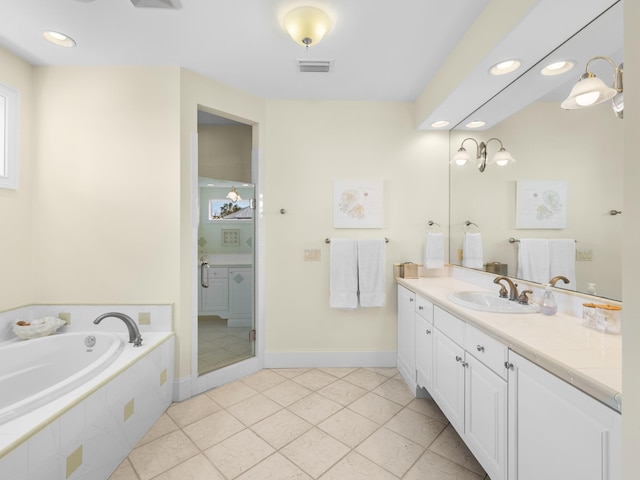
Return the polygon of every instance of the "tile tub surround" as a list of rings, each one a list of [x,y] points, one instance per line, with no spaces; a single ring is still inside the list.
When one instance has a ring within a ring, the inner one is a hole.
[[[0,477],[15,480],[46,480],[83,479],[94,480],[108,477],[171,403],[175,335],[171,332],[147,332],[142,348],[128,345],[121,357],[105,371],[82,386],[31,413],[0,426]],[[122,332],[122,337],[128,341],[128,335]]]
[[[497,292],[497,287],[491,282],[495,275],[479,274],[452,269],[449,276],[422,277],[417,279],[396,279],[397,283],[426,298],[464,321],[477,327],[502,342],[514,351],[617,411],[621,411],[622,336],[609,335],[584,327],[577,305],[581,305],[588,297],[578,294],[553,291],[559,304],[559,312],[553,316],[546,316],[539,313],[531,314],[511,314],[482,312],[461,307],[447,299],[447,295],[455,291],[484,290]],[[527,284],[519,281],[521,285]]]
[[[395,368],[284,368],[264,370],[171,406],[114,473],[109,480],[163,480],[176,479],[207,480],[263,480],[267,478],[306,480],[351,480],[364,479],[387,480],[487,480],[487,476],[432,399],[413,397]]]

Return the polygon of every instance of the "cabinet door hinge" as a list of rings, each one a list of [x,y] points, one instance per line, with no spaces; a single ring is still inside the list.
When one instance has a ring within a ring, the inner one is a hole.
[[[249,207],[254,210],[256,209],[256,199],[254,198],[250,199],[249,200]]]
[[[256,330],[254,329],[249,331],[249,341],[251,342],[255,342],[256,340]]]

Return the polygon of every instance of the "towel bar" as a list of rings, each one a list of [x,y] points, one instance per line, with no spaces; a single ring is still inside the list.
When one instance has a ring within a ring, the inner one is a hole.
[[[519,243],[520,241],[520,240],[513,237],[512,237],[508,239],[509,243]],[[574,241],[577,243],[577,240]]]

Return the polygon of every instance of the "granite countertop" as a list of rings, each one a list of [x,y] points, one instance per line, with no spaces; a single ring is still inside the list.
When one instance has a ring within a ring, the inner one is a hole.
[[[520,314],[509,314],[478,311],[460,306],[447,299],[447,295],[456,291],[488,291],[484,288],[452,277],[423,277],[416,279],[396,278],[397,283],[426,298],[438,306],[499,340],[514,351],[617,411],[621,411],[622,336],[603,333],[583,326],[581,318],[559,312],[553,316],[546,316],[540,313]]]

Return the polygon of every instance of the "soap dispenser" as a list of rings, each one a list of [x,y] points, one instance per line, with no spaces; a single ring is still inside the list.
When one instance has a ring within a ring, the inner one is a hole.
[[[540,310],[542,314],[549,315],[554,315],[557,311],[557,304],[552,291],[551,290],[551,284],[547,284],[543,295],[540,304]]]

